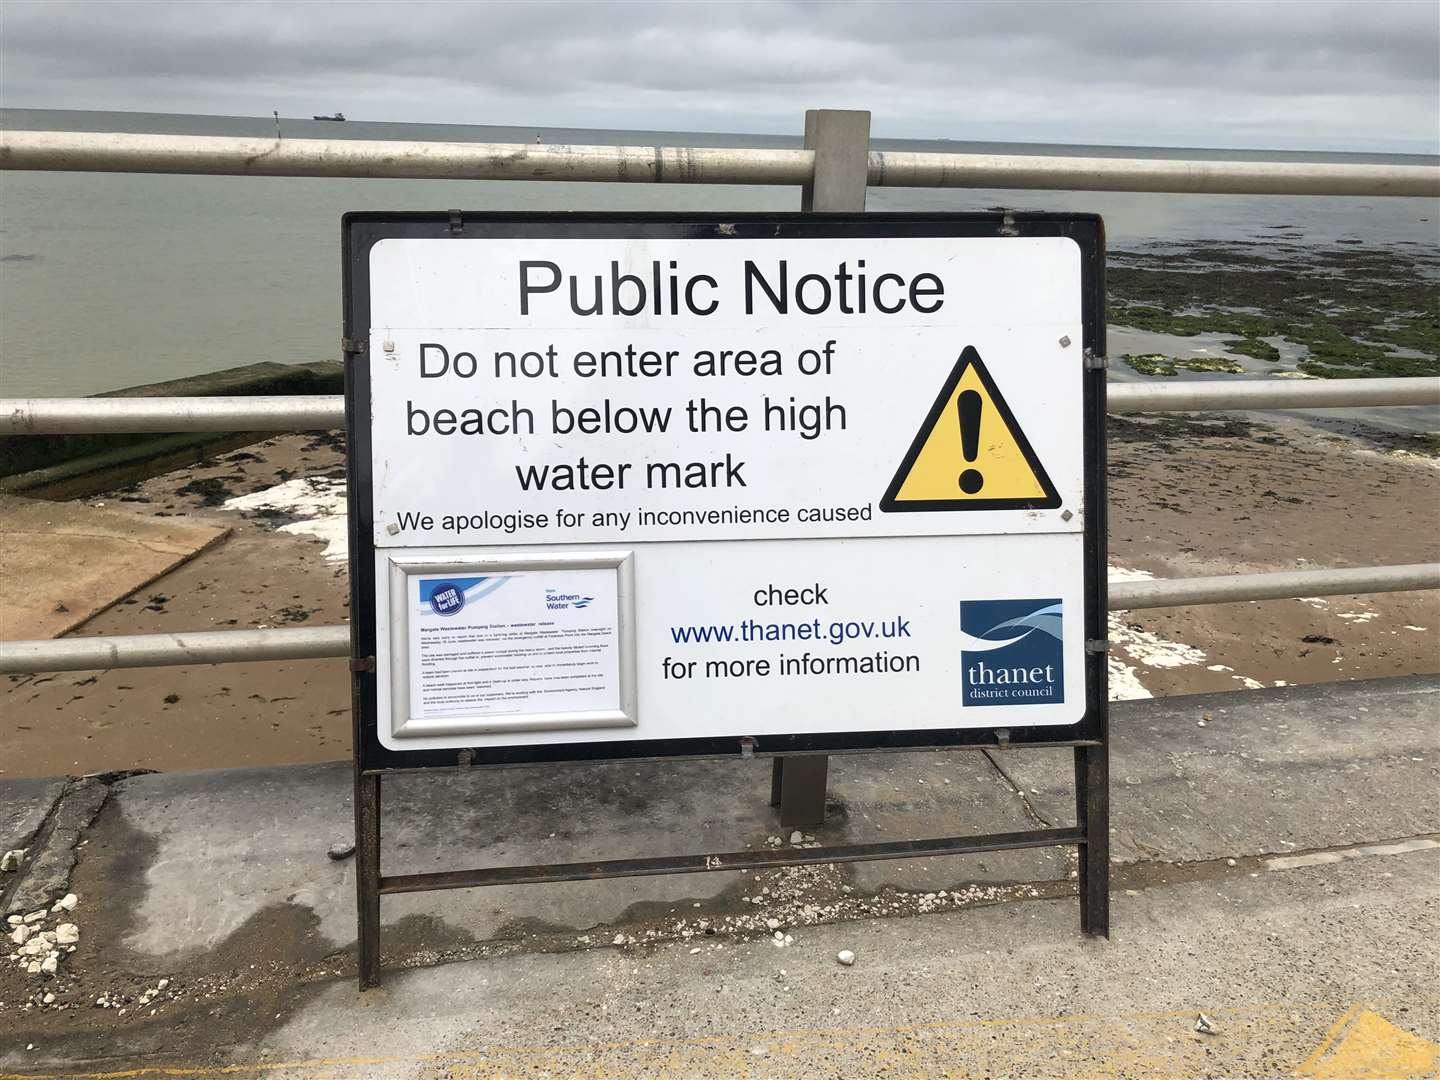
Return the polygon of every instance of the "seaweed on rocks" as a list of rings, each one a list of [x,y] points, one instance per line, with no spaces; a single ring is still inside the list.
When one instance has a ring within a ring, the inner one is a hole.
[[[1211,244],[1194,244],[1163,252],[1119,252],[1107,272],[1110,322],[1139,330],[1188,337],[1205,333],[1231,336],[1224,345],[1229,351],[1272,362],[1280,361],[1280,350],[1266,338],[1287,341],[1305,349],[1298,370],[1323,377],[1440,376],[1440,262],[1430,253],[1409,253],[1391,249],[1354,250],[1278,248],[1268,253]]]

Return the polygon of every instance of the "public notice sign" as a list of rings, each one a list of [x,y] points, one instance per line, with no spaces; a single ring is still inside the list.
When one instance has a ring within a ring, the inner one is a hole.
[[[362,761],[372,765],[507,761],[741,751],[953,744],[1003,728],[1019,741],[1087,739],[1104,677],[1089,642],[1102,637],[1100,428],[1103,412],[1099,220],[1079,215],[639,217],[350,214],[346,226],[353,561],[358,658],[375,657],[361,720]]]

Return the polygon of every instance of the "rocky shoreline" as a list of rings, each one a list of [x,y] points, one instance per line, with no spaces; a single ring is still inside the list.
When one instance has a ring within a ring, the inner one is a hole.
[[[1173,338],[1172,350],[1118,356],[1137,373],[1170,377],[1183,370],[1228,374],[1296,374],[1324,378],[1440,376],[1440,255],[1434,246],[1416,245],[1415,250],[1305,247],[1279,242],[1287,234],[1276,232],[1277,242],[1188,243],[1109,252],[1107,269],[1108,322],[1112,327]],[[1218,338],[1208,356],[1195,356],[1187,339]]]

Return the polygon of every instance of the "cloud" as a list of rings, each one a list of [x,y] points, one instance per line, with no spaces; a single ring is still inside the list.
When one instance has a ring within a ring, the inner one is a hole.
[[[1437,151],[1440,147],[1440,4],[1374,0],[1298,3],[1243,2],[1091,3],[518,3],[86,2],[6,0],[0,9],[0,102],[10,106],[264,115],[277,108],[286,116],[341,109],[353,118],[394,121],[796,132],[808,106],[869,108],[879,136]]]

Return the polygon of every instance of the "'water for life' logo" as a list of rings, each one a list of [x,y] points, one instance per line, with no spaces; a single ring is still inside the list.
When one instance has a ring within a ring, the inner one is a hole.
[[[437,615],[448,616],[456,614],[464,607],[464,595],[462,590],[453,583],[445,582],[437,585],[430,593],[429,600],[432,609]]]
[[[962,649],[962,705],[975,706],[1060,703],[1064,701],[1062,602],[1058,599],[960,601]]]

